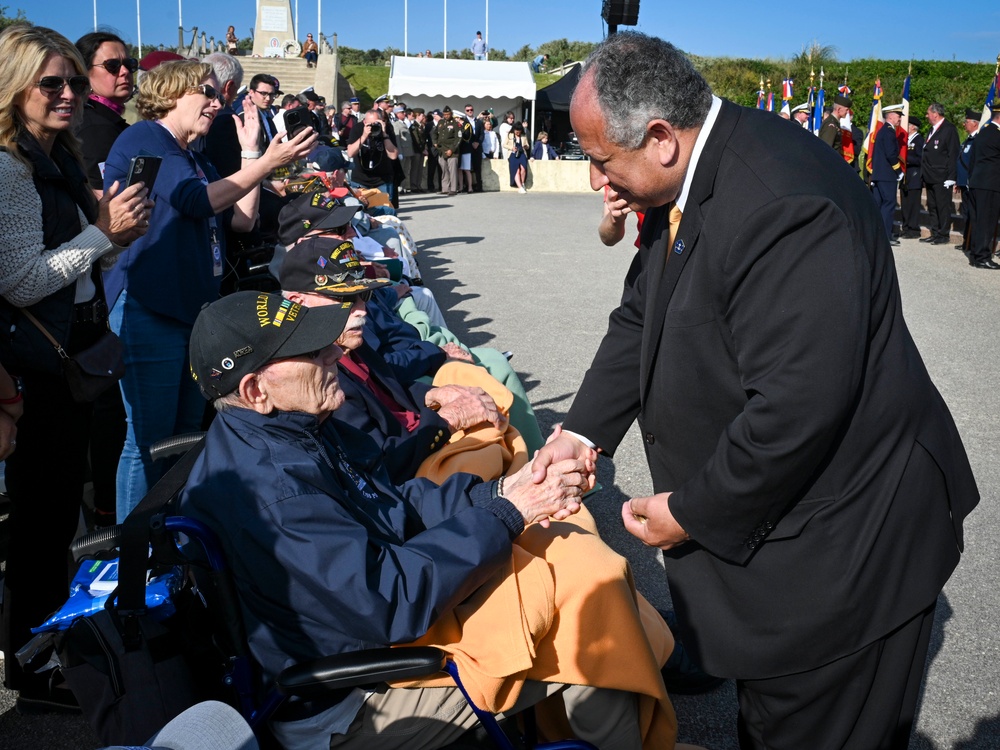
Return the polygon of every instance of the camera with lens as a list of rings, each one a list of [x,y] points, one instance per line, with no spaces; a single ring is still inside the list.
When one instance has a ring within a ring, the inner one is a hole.
[[[370,137],[374,139],[382,139],[384,136],[383,130],[381,122],[373,122],[369,124],[370,132]]]

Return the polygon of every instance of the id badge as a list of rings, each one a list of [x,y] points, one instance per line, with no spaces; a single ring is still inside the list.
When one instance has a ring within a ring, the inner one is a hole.
[[[223,274],[223,262],[222,258],[221,245],[218,239],[215,228],[213,228],[211,234],[211,246],[213,265],[213,277],[221,277]]]

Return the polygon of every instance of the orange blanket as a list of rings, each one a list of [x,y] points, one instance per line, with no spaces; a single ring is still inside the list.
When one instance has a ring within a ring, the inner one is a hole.
[[[424,460],[418,469],[417,476],[429,479],[439,484],[456,472],[472,473],[488,481],[499,478],[502,474],[515,472],[528,462],[527,446],[517,429],[510,425],[508,414],[513,401],[512,393],[482,368],[468,363],[449,361],[440,368],[433,379],[433,386],[451,385],[474,386],[482,388],[492,397],[503,417],[500,430],[489,424],[481,424],[466,430],[456,431],[447,444]]]
[[[673,637],[660,616],[636,590],[628,562],[601,541],[589,511],[584,510],[565,522],[555,522],[547,529],[537,525],[528,528],[515,543],[510,564],[453,611],[440,618],[415,645],[435,645],[447,651],[457,663],[464,684],[476,704],[498,714],[514,705],[525,679],[611,688],[639,693],[639,716],[644,748],[662,750],[675,747],[677,722],[659,671],[674,648]],[[438,687],[452,685],[449,677],[394,683],[396,687]]]

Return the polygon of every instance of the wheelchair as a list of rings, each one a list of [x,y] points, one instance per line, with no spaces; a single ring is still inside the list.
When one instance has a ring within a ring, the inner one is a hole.
[[[195,519],[169,514],[169,504],[149,519],[151,546],[150,564],[162,566],[186,565],[199,572],[194,577],[198,596],[205,602],[218,662],[214,696],[236,707],[257,736],[262,748],[281,750],[266,726],[269,719],[279,715],[286,699],[319,700],[357,688],[371,688],[390,681],[428,677],[445,671],[451,676],[480,723],[447,748],[454,750],[490,747],[500,750],[596,750],[592,744],[577,740],[539,742],[532,709],[517,714],[524,726],[520,730],[511,716],[502,720],[473,704],[462,682],[456,665],[437,647],[374,648],[330,656],[287,667],[267,690],[260,690],[258,670],[249,653],[236,588],[214,533]],[[120,524],[81,537],[70,547],[75,560],[117,557],[125,527]],[[183,455],[203,439],[201,432],[162,440],[150,450],[155,461]]]

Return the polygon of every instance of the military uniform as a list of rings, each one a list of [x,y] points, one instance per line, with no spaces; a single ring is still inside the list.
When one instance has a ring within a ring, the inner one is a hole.
[[[821,140],[829,145],[839,154],[843,155],[842,136],[842,132],[839,120],[833,114],[829,114],[823,120],[818,134]]]
[[[459,149],[462,139],[462,126],[455,117],[449,118],[442,118],[435,127],[432,134],[432,141],[438,152],[439,163],[441,170],[441,191],[452,195],[456,194],[459,183],[458,167],[459,163]]]
[[[921,175],[921,162],[924,145],[924,137],[917,132],[909,138],[908,144],[905,175],[900,188],[901,194],[900,199],[902,218],[902,238],[918,238],[920,234],[920,228],[921,194],[922,190]]]

